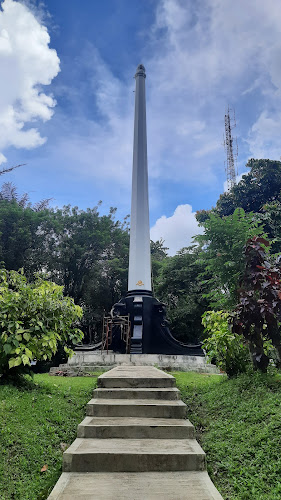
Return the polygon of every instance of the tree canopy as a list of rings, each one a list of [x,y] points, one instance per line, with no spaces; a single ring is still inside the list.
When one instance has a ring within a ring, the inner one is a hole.
[[[201,316],[208,306],[209,301],[202,295],[206,290],[204,285],[199,277],[203,270],[202,266],[198,259],[199,250],[195,247],[188,247],[183,249],[176,255],[172,257],[167,257],[158,264],[158,273],[155,279],[155,293],[158,299],[164,302],[167,306],[168,317],[171,323],[170,326],[172,333],[177,339],[186,343],[196,343],[202,337],[203,329],[201,321]]]
[[[229,312],[234,309],[239,299],[239,284],[245,268],[245,256],[243,249],[249,239],[256,237],[269,238],[272,253],[278,254],[281,250],[281,161],[251,159],[246,166],[251,170],[229,192],[222,194],[213,210],[198,211],[196,216],[205,233],[195,238],[195,245],[181,250],[173,257],[168,256],[164,240],[151,242],[152,269],[154,293],[157,298],[167,304],[171,330],[174,336],[184,342],[196,342],[204,336],[201,315],[211,307]],[[30,280],[36,272],[64,287],[64,293],[72,298],[83,310],[82,328],[87,341],[98,340],[103,317],[127,290],[127,278],[129,243],[129,231],[126,218],[123,222],[116,219],[116,209],[111,208],[107,215],[101,215],[100,205],[82,211],[77,207],[50,208],[47,199],[33,206],[26,195],[20,196],[12,185],[5,183],[0,192],[0,261],[7,270],[17,270],[22,267]]]
[[[17,196],[13,195],[8,198],[0,195],[0,261],[7,270],[17,270],[23,267],[27,276],[32,279],[35,271],[64,287],[64,293],[74,299],[75,303],[81,306],[84,312],[83,321],[83,329],[90,339],[96,335],[96,329],[100,326],[105,310],[109,310],[126,290],[128,258],[129,235],[126,221],[122,223],[115,220],[115,209],[111,209],[108,215],[99,215],[98,206],[91,209],[81,210],[76,207],[65,206],[61,209],[53,209],[44,204],[40,206],[21,201]]]

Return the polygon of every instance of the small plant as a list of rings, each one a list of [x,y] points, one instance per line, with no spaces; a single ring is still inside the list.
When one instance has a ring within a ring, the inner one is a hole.
[[[232,322],[232,331],[237,334],[242,335],[248,341],[253,362],[254,368],[266,373],[269,362],[269,356],[267,352],[266,343],[270,340],[275,349],[277,367],[281,368],[281,337],[280,332],[281,310],[281,272],[279,263],[272,264],[267,257],[270,243],[263,238],[259,237],[250,238],[245,247],[245,252],[246,264],[244,274],[240,284],[239,295],[239,302],[234,312]]]
[[[83,333],[75,326],[75,322],[82,316],[82,309],[74,304],[73,299],[63,296],[63,287],[39,278],[33,283],[29,283],[23,273],[14,271],[9,272],[2,269],[0,273],[0,373],[5,376],[10,375],[17,375],[28,371],[33,359],[44,360],[50,359],[56,352],[59,345],[64,345],[65,352],[70,356],[73,352],[69,346],[81,340]]]
[[[243,336],[232,333],[229,323],[230,318],[229,313],[222,311],[206,311],[202,317],[202,322],[205,328],[205,334],[209,336],[203,341],[203,347],[205,350],[210,361],[214,361],[216,365],[230,377],[246,371],[247,366],[249,363],[249,351],[247,346],[243,340]]]

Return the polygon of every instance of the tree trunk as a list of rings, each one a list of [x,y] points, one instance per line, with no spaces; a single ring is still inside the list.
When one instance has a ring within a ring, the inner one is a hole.
[[[261,338],[260,332],[255,331],[255,333],[252,339],[249,344],[249,347],[252,359],[253,365],[255,370],[258,370],[264,373],[267,373],[267,368],[269,363],[269,359],[267,355],[264,353],[262,337]]]

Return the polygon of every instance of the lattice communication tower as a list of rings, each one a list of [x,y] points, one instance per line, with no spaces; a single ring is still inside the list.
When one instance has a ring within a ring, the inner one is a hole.
[[[227,187],[229,191],[236,183],[236,177],[238,173],[237,168],[237,161],[238,151],[237,138],[232,138],[232,129],[236,127],[235,110],[231,110],[228,105],[225,115],[225,130],[224,145],[227,155],[227,159],[225,163],[225,168],[227,179]],[[233,115],[230,118],[230,112]]]

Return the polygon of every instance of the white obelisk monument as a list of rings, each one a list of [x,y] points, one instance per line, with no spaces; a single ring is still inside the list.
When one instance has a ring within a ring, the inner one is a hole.
[[[204,356],[200,343],[193,345],[186,345],[176,340],[172,335],[169,329],[166,314],[165,304],[162,303],[153,296],[151,286],[151,265],[148,188],[147,147],[146,112],[145,82],[146,76],[144,65],[140,64],[137,68],[135,76],[136,84],[135,93],[134,138],[131,213],[128,289],[127,295],[112,307],[112,318],[129,317],[131,326],[129,349],[130,354],[159,354]],[[121,330],[116,323],[113,333],[114,344],[113,351],[124,353],[128,347],[124,343]]]
[[[146,75],[144,66],[141,63],[137,68],[135,76],[136,83],[135,92],[134,138],[133,157],[132,189],[131,210],[130,235],[129,269],[128,282],[128,292],[135,291],[141,292],[142,291],[151,292],[151,265],[150,242],[149,212],[148,189],[147,147],[146,114],[146,107],[145,84]]]

